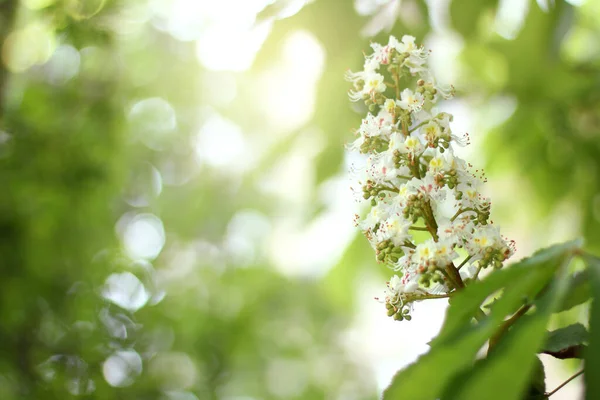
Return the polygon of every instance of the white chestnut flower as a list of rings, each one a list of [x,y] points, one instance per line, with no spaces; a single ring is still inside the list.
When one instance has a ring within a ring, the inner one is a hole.
[[[355,86],[350,95],[351,101],[364,101],[370,111],[356,131],[357,138],[348,150],[365,153],[364,162],[355,172],[362,187],[361,198],[370,201],[370,211],[357,224],[366,236],[375,251],[377,260],[398,272],[387,284],[385,299],[388,314],[398,320],[409,319],[412,302],[434,297],[446,297],[477,277],[478,271],[489,266],[499,268],[514,251],[514,244],[501,236],[498,228],[489,221],[491,203],[489,199],[481,194],[484,177],[473,175],[469,164],[454,154],[453,144],[464,145],[465,141],[453,134],[451,129],[452,115],[436,109],[436,102],[452,96],[453,90],[439,87],[427,65],[428,52],[417,44],[414,37],[406,35],[400,41],[391,35],[386,45],[372,44],[372,54],[366,56],[363,71],[347,73],[347,77]],[[398,78],[418,74],[414,87],[397,88],[397,84],[411,80]],[[395,92],[397,96],[389,96],[389,92]],[[388,86],[395,89],[385,92]]]

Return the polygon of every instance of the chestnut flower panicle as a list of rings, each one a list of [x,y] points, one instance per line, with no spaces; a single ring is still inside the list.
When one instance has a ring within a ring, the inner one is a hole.
[[[348,149],[364,155],[364,165],[355,168],[363,199],[370,201],[371,209],[363,219],[357,217],[357,226],[361,229],[375,251],[377,260],[397,272],[388,283],[383,300],[390,315],[397,320],[410,320],[412,303],[423,299],[447,297],[478,277],[480,271],[488,267],[499,268],[515,252],[514,243],[501,236],[499,230],[489,219],[491,203],[480,191],[485,179],[470,172],[470,165],[454,154],[453,145],[465,145],[466,140],[453,134],[450,125],[453,115],[436,110],[437,101],[453,97],[453,89],[440,88],[427,66],[428,52],[415,44],[415,37],[404,35],[400,41],[391,36],[387,45],[371,44],[373,54],[366,55],[362,72],[348,72],[346,77],[355,86],[348,95],[352,101],[365,103],[369,111],[356,133],[357,137]],[[415,232],[425,233],[430,238],[417,240]]]

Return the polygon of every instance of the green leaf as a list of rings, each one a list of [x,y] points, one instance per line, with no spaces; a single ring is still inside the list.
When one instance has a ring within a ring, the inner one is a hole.
[[[495,272],[484,280],[470,285],[452,298],[445,322],[438,337],[431,342],[430,352],[423,356],[415,363],[398,373],[384,393],[384,399],[408,398],[417,400],[437,398],[451,380],[472,365],[476,355],[506,316],[511,315],[523,304],[525,299],[533,299],[548,283],[566,254],[572,253],[573,248],[578,247],[579,242],[569,242],[542,250],[507,269]],[[482,321],[475,325],[471,324],[472,317],[479,311],[481,305],[489,296],[504,288],[504,293],[494,304],[490,314]]]
[[[544,366],[539,357],[535,357],[533,373],[531,377],[529,385],[529,389],[525,397],[526,400],[533,400],[544,399],[546,398],[545,394],[546,390],[545,379],[545,370]]]
[[[561,304],[557,309],[556,312],[560,312],[568,310],[589,300],[591,295],[590,291],[589,272],[588,270],[584,270],[573,275],[570,279],[570,285],[567,293]]]
[[[515,311],[529,297],[539,291],[545,282],[544,277],[549,279],[550,275],[541,268],[526,268],[519,266],[514,266],[503,270],[494,272],[483,281],[469,285],[463,291],[452,298],[447,313],[445,322],[439,334],[432,342],[432,346],[438,345],[440,346],[450,342],[463,333],[466,327],[470,326],[471,321],[483,302],[491,295],[504,288],[508,288],[513,282],[519,282],[527,276],[526,283],[522,289],[518,291],[518,301],[514,304],[502,300],[503,296],[495,300],[489,317],[499,316],[497,323],[500,323],[505,316]],[[511,288],[511,292],[515,292],[515,288]]]
[[[585,385],[585,399],[592,399],[600,398],[600,381],[596,378],[600,373],[600,258],[589,255],[585,257],[588,262],[588,268],[590,275],[590,279],[592,295],[592,301],[590,313],[589,332],[590,332],[589,347],[585,354],[585,367],[586,371],[584,375]]]
[[[403,399],[426,400],[439,398],[448,384],[464,371],[471,368],[477,354],[507,315],[511,315],[528,299],[534,299],[552,278],[561,262],[579,246],[580,242],[570,242],[538,251],[532,256],[504,270],[494,272],[484,280],[470,285],[453,297],[440,333],[431,343],[431,351],[420,357],[417,362],[398,372],[384,393],[384,399]],[[491,295],[503,289],[503,294],[494,304],[489,315],[477,324],[471,324],[472,318],[479,310],[482,303]],[[532,349],[532,361],[535,356],[535,351],[543,340],[546,318],[541,321],[532,321],[542,326],[539,341]],[[524,375],[524,382],[518,390],[522,390],[529,375]],[[511,365],[515,371],[522,370]],[[566,289],[568,281],[563,280]],[[487,395],[479,397],[488,399]]]
[[[562,260],[561,257],[570,257],[576,249],[580,249],[583,245],[583,238],[579,238],[574,240],[552,245],[548,247],[538,250],[531,256],[520,261],[515,265],[531,265],[553,261]]]
[[[484,300],[496,291],[511,283],[516,281],[524,274],[534,273],[531,268],[547,265],[547,268],[543,268],[537,273],[545,274],[545,279],[540,277],[538,284],[529,292],[522,295],[533,300],[533,295],[546,285],[556,269],[567,256],[582,245],[582,240],[576,240],[554,245],[537,251],[529,257],[525,258],[505,269],[492,274],[483,281],[469,286],[461,293],[457,294],[450,302],[451,306],[448,310],[445,323],[439,335],[432,342],[432,346],[460,332],[465,325],[469,323]],[[487,307],[493,310],[497,305],[498,299]]]
[[[563,328],[548,332],[547,335],[546,341],[542,349],[545,352],[558,352],[573,346],[580,345],[588,341],[588,333],[586,328],[581,323],[576,323]]]
[[[562,258],[562,266],[558,271],[550,286],[535,303],[537,312],[517,322],[499,342],[487,358],[469,373],[466,378],[459,381],[455,380],[442,398],[447,399],[475,400],[484,399],[488,400],[518,399],[527,391],[526,387],[534,370],[536,359],[536,351],[544,340],[546,326],[553,311],[560,303],[568,288],[567,267],[572,257],[565,258],[561,253],[558,258]]]
[[[478,282],[466,288],[463,292],[456,295],[448,311],[445,324],[439,336],[432,342],[430,351],[418,359],[416,363],[399,372],[384,393],[384,399],[397,399],[402,398],[418,400],[437,399],[448,382],[462,370],[469,367],[475,359],[476,354],[494,332],[497,326],[507,314],[516,310],[522,303],[524,297],[538,281],[540,268],[530,271],[523,269],[510,269],[496,272],[483,282]],[[505,295],[498,300],[496,309],[483,322],[476,325],[471,324],[470,320],[481,303],[486,297],[506,285]],[[513,281],[514,285],[508,286]]]

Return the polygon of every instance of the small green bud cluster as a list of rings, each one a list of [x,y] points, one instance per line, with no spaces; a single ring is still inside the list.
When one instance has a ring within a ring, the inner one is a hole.
[[[381,242],[377,244],[376,251],[376,257],[379,262],[394,264],[398,262],[399,258],[403,256],[404,252],[401,246],[394,245],[392,241],[388,239]]]
[[[360,146],[360,151],[362,154],[366,154],[370,153],[375,152],[379,153],[385,151],[389,146],[389,142],[384,139],[380,137],[366,137],[364,143]]]
[[[362,194],[363,199],[367,200],[372,199],[371,203],[373,207],[377,204],[377,200],[383,200],[387,196],[389,196],[389,187],[384,186],[382,185],[378,185],[374,182],[372,180],[368,180],[362,188]]]
[[[499,269],[503,266],[503,262],[512,254],[511,250],[507,245],[498,249],[490,247],[487,248],[479,261],[479,265],[480,265],[484,268],[491,266],[495,268],[495,269]]]
[[[429,200],[421,192],[416,194],[412,194],[407,197],[407,201],[405,206],[402,212],[405,219],[412,221],[412,223],[416,223],[422,218],[426,218],[428,214],[428,209],[430,206]]]
[[[394,320],[399,321],[405,320],[409,321],[413,318],[411,317],[409,308],[406,306],[402,307],[398,307],[388,301],[386,304],[387,314],[389,317],[393,317]]]

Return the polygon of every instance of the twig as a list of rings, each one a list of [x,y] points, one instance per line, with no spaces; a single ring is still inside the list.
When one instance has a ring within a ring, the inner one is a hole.
[[[489,343],[489,347],[488,354],[497,343],[499,340],[517,320],[527,312],[532,306],[531,304],[526,304],[521,307],[517,312],[502,324],[497,332],[490,338]]]
[[[546,395],[544,396],[549,397],[555,393],[571,381],[577,377],[584,373],[584,369],[581,370],[569,378],[568,379],[553,390],[550,392],[544,394]]]

